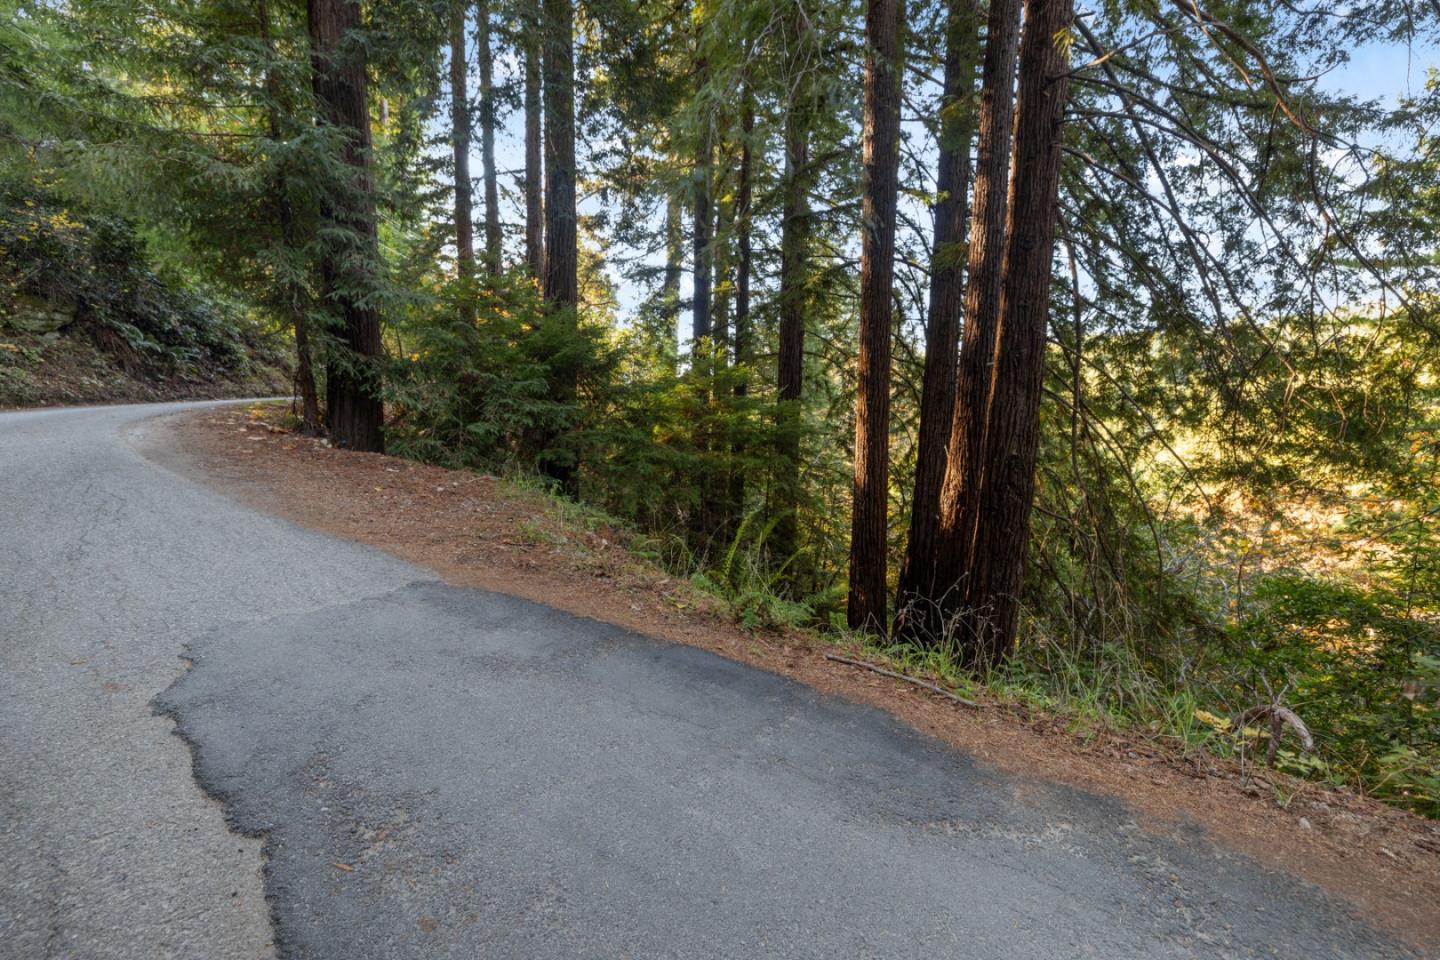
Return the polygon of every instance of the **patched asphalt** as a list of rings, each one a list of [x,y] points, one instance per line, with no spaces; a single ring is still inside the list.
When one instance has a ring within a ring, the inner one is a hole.
[[[124,957],[487,958],[613,957],[1378,958],[1414,956],[1314,887],[1217,847],[1195,830],[1149,830],[1116,801],[992,770],[887,716],[699,650],[656,641],[518,599],[451,586],[384,554],[261,516],[140,458],[121,435],[156,407],[0,415],[0,664],[0,867],[0,957]]]

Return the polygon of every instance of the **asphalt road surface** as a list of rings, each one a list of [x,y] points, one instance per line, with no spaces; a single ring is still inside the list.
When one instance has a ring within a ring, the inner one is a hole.
[[[0,958],[48,958],[626,958],[1377,958],[1413,956],[1311,886],[1213,846],[1196,831],[1150,832],[1116,802],[988,769],[876,711],[821,696],[805,687],[688,647],[669,645],[513,598],[443,585],[423,568],[250,511],[142,456],[163,441],[164,424],[144,421],[176,404],[0,414]]]

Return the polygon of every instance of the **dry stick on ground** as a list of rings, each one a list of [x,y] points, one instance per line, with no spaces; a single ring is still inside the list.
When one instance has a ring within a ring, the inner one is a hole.
[[[826,659],[870,670],[874,672],[910,683],[941,695],[955,702],[965,706],[978,709],[983,705],[959,696],[939,686],[923,680],[886,669],[866,662],[832,654],[826,654]]]
[[[1278,704],[1265,704],[1248,709],[1240,714],[1232,724],[1241,730],[1256,720],[1268,718],[1270,722],[1270,738],[1267,750],[1267,764],[1273,767],[1276,757],[1283,725],[1289,725],[1297,734],[1305,751],[1312,754],[1316,752],[1313,738],[1306,724],[1291,710]]]

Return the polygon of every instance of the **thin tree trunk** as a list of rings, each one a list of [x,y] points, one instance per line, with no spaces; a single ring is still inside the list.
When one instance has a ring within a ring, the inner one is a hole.
[[[716,368],[722,370],[728,366],[732,332],[733,287],[729,281],[733,264],[731,249],[734,231],[735,201],[727,192],[729,173],[728,166],[717,171],[712,192],[720,198],[714,201],[715,229],[712,240],[712,336],[715,346]],[[718,148],[718,156],[728,160],[727,145],[722,142]]]
[[[720,163],[713,176],[712,187],[715,227],[712,240],[712,363],[712,374],[718,384],[727,372],[731,362],[733,289],[729,279],[734,260],[731,252],[734,233],[735,199],[728,189],[731,172],[729,146],[722,137],[716,148]],[[733,476],[736,470],[732,453],[735,447],[733,405],[725,394],[717,389],[714,398],[717,409],[723,413],[716,421],[717,433],[711,439],[711,449],[716,455],[717,467],[712,478],[706,478],[713,502],[711,536],[723,545],[728,544],[738,524],[739,503],[734,497]],[[728,130],[729,116],[722,116],[720,126]]]
[[[462,279],[474,276],[474,254],[472,200],[472,186],[469,168],[470,130],[470,115],[468,105],[467,59],[465,49],[465,13],[467,0],[450,0],[449,21],[451,110],[454,177],[454,226],[457,254],[457,268]],[[467,306],[465,320],[473,322],[473,310]]]
[[[543,194],[541,56],[540,46],[541,18],[537,11],[539,0],[526,0],[522,15],[524,79],[525,172],[524,177],[526,262],[531,275],[539,282],[545,275]]]
[[[309,336],[309,319],[303,304],[292,291],[291,319],[295,337],[297,360],[295,383],[301,398],[301,416],[303,433],[308,436],[319,436],[323,434],[322,417],[313,366],[313,351]],[[293,234],[293,226],[286,222],[286,232]]]
[[[546,185],[545,198],[545,264],[544,295],[551,319],[573,333],[577,320],[578,281],[574,125],[573,5],[570,0],[544,0],[544,48],[543,69]],[[557,363],[553,369],[551,388],[553,399],[563,404],[575,404],[577,393],[577,372],[570,363]],[[541,467],[570,494],[575,492],[575,465],[571,455],[550,453]]]
[[[342,325],[339,353],[333,351],[327,366],[327,414],[331,440],[337,447],[384,452],[380,359],[383,353],[378,309],[367,301],[367,295],[378,286],[380,268],[372,178],[366,67],[363,44],[343,42],[360,24],[359,0],[308,0],[307,17],[312,59],[313,80],[320,125],[338,129],[345,137],[342,159],[353,172],[349,182],[327,191],[322,214],[332,227],[349,234],[347,249],[336,250],[333,242],[322,259],[322,285],[326,299],[338,309]]]
[[[917,624],[913,615],[926,605],[932,565],[940,530],[941,495],[953,422],[955,417],[957,355],[964,298],[963,256],[966,233],[970,171],[970,147],[976,123],[971,103],[979,44],[979,8],[974,0],[948,0],[944,91],[939,112],[939,154],[937,160],[937,196],[931,263],[926,340],[911,522],[897,593],[896,634],[909,639],[919,639],[911,628],[924,626],[923,615]]]
[[[752,181],[752,141],[755,116],[748,83],[741,92],[741,142],[734,212],[736,259],[732,355],[735,363],[740,369],[732,391],[737,400],[748,396],[748,371],[752,361],[750,303],[750,284],[752,265],[751,221]],[[730,479],[729,500],[732,506],[731,540],[744,515],[747,479],[738,461],[744,451],[742,441],[738,437],[732,445],[733,462]]]
[[[294,334],[296,347],[296,369],[293,386],[300,397],[303,430],[306,435],[319,436],[323,431],[318,394],[313,369],[305,291],[301,283],[292,276],[287,276],[282,282],[285,307]],[[273,199],[281,235],[281,242],[287,256],[294,256],[299,249],[294,213],[289,197],[287,171],[282,167],[277,170],[272,187]],[[282,103],[288,115],[293,106],[284,97],[280,76],[272,63],[266,70],[265,83],[269,103],[267,113],[269,134],[272,141],[279,143],[283,136],[281,117]],[[262,40],[272,61],[278,55],[271,32],[268,0],[258,0],[257,14]]]
[[[692,214],[692,307],[691,360],[692,370],[700,379],[697,391],[697,401],[702,411],[708,411],[711,396],[705,381],[713,372],[713,318],[712,307],[714,214],[711,194],[713,154],[709,117],[703,115],[697,140],[692,179],[694,192]],[[715,528],[717,478],[708,461],[711,445],[709,417],[703,412],[696,423],[695,440],[696,448],[706,465],[702,470],[698,487],[699,501],[691,519],[693,538],[702,555]],[[697,54],[698,85],[703,87],[706,81],[707,62]],[[702,40],[697,34],[696,48]]]
[[[479,113],[480,117],[485,213],[485,267],[491,275],[499,274],[502,264],[502,243],[495,152],[495,136],[496,112],[492,73],[493,56],[491,45],[490,0],[476,0],[476,36],[480,83]]]
[[[709,362],[700,355],[707,350],[712,333],[712,316],[713,279],[712,246],[713,215],[709,184],[710,172],[707,142],[697,155],[695,200],[693,212],[693,250],[692,349],[693,361],[707,367]]]
[[[867,0],[865,18],[866,50],[863,107],[863,160],[862,235],[853,498],[847,619],[851,628],[884,633],[888,624],[886,571],[888,543],[889,445],[893,273],[898,185],[900,81],[900,34],[903,15],[901,0]]]
[[[1014,104],[1013,81],[1019,33],[1020,0],[991,0],[988,18],[980,100],[976,172],[966,273],[964,322],[953,421],[941,499],[940,527],[926,582],[917,587],[918,604],[908,628],[917,639],[936,644],[949,641],[965,592],[961,581],[968,569],[973,538],[974,501],[978,496],[982,468],[980,453],[999,312]]]
[[[752,267],[751,210],[753,190],[752,147],[754,124],[753,104],[748,85],[742,91],[741,144],[736,200],[734,213],[736,234],[736,269],[734,315],[733,352],[736,365],[748,366],[751,360],[750,286]],[[741,377],[734,387],[735,396],[744,398],[748,393],[748,379]]]
[[[1073,20],[1072,0],[1026,0],[1015,123],[1015,172],[1011,187],[1000,324],[984,447],[985,474],[976,512],[975,542],[963,614],[975,639],[966,659],[983,664],[998,662],[1014,648],[1035,486],[1035,472],[1039,441],[1039,410],[1043,385],[1068,61],[1061,39]]]
[[[708,368],[708,362],[702,359],[703,352],[708,350],[712,331],[712,242],[713,216],[711,192],[712,162],[712,144],[707,126],[699,135],[693,172],[694,189],[693,230],[692,362],[705,364],[702,369]],[[699,68],[703,79],[704,63]]]
[[[678,354],[679,322],[681,306],[680,296],[684,251],[683,216],[681,197],[673,192],[667,196],[666,205],[665,240],[665,268],[662,281],[661,301],[666,343],[674,347],[670,359],[676,361]]]

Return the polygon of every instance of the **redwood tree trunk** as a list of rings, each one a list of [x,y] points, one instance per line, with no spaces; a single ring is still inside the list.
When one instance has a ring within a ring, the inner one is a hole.
[[[524,59],[524,105],[525,151],[524,193],[525,203],[525,242],[526,262],[531,275],[538,281],[544,278],[544,240],[542,134],[541,51],[540,37],[541,21],[538,11],[539,0],[527,0],[522,15]]]
[[[748,86],[742,90],[740,160],[738,165],[734,219],[736,258],[732,354],[735,364],[741,368],[733,389],[736,399],[748,396],[748,371],[751,360],[750,280],[752,267],[752,247],[750,214],[753,191],[751,142],[754,125],[754,111]],[[745,512],[746,476],[738,461],[744,450],[738,438],[731,447],[737,463],[731,469],[729,501],[732,506],[732,537]]]
[[[972,96],[979,41],[979,10],[974,0],[948,0],[947,39],[943,94],[939,115],[939,148],[926,340],[911,522],[897,593],[896,630],[899,635],[918,640],[912,627],[924,628],[923,616],[918,623],[913,619],[926,604],[933,560],[940,531],[941,495],[955,410],[957,353],[964,296],[964,261],[970,173],[970,147],[976,120],[968,100]]]
[[[898,184],[900,79],[899,34],[903,15],[900,0],[867,0],[865,22],[866,51],[864,80],[862,238],[853,497],[847,620],[852,629],[884,632],[888,623],[886,565],[888,544],[889,440],[893,272]]]
[[[751,142],[754,126],[754,112],[748,86],[742,91],[741,146],[735,207],[736,251],[736,271],[734,313],[733,354],[736,365],[749,365],[751,350],[750,287],[752,264],[751,209],[753,191],[752,152]],[[735,396],[742,397],[748,394],[748,380],[740,378],[734,388]]]
[[[699,133],[692,176],[694,188],[692,250],[693,270],[691,352],[692,371],[703,379],[713,374],[714,345],[713,300],[714,252],[714,206],[712,201],[713,147],[707,124]],[[719,497],[723,492],[723,478],[706,468],[698,485],[698,503],[691,517],[693,539],[702,556],[708,547],[708,540],[714,532]],[[696,424],[695,445],[702,456],[711,450],[712,440],[707,421],[703,419]],[[711,394],[702,379],[697,391],[697,400],[702,410],[708,410]],[[698,63],[699,84],[704,85],[706,72],[706,63],[702,58]]]
[[[712,238],[712,336],[715,346],[715,361],[718,370],[723,370],[729,363],[732,332],[733,286],[730,281],[733,264],[732,244],[734,231],[735,199],[728,191],[730,175],[728,145],[722,141],[717,148],[717,154],[724,161],[715,174],[711,189],[715,226]]]
[[[575,328],[578,295],[576,195],[575,191],[573,17],[572,0],[544,0],[544,44],[543,75],[545,130],[545,263],[544,296],[551,320],[572,332]],[[577,392],[577,371],[568,363],[558,363],[552,367],[551,393],[554,399],[563,404],[574,404]],[[574,493],[575,465],[570,456],[550,454],[541,467],[568,492]]]
[[[501,230],[495,157],[495,134],[496,112],[492,73],[493,56],[491,46],[490,0],[476,0],[476,33],[480,86],[479,110],[480,118],[485,210],[485,267],[490,274],[497,274],[501,268]]]
[[[980,453],[999,312],[1014,104],[1013,79],[1019,36],[1020,0],[992,0],[988,16],[979,115],[976,171],[966,274],[964,322],[952,426],[941,498],[940,526],[931,561],[916,579],[914,607],[907,618],[907,635],[922,642],[938,644],[968,638],[952,636],[957,614],[963,604],[962,580],[969,566],[974,514],[971,498],[977,497],[981,471]]]
[[[705,364],[701,369],[708,369],[708,359],[702,357],[701,351],[709,349],[708,342],[712,335],[712,274],[713,270],[712,231],[714,226],[711,193],[711,143],[708,136],[702,134],[696,153],[694,173],[695,189],[693,212],[693,247],[692,362]]]
[[[343,41],[361,25],[359,0],[308,0],[307,17],[319,124],[337,129],[345,138],[342,160],[353,172],[348,182],[329,189],[323,200],[323,216],[333,231],[349,235],[340,250],[332,240],[321,261],[323,295],[338,313],[341,324],[338,340],[341,350],[333,351],[327,366],[327,415],[331,441],[338,447],[367,451],[384,451],[380,359],[383,351],[378,310],[366,300],[379,284],[380,269],[372,179],[366,68],[363,44]]]
[[[983,450],[985,472],[976,514],[974,544],[963,613],[974,639],[966,658],[978,663],[995,663],[1014,648],[1034,493],[1039,434],[1039,408],[1042,394],[1068,62],[1059,39],[1072,23],[1072,0],[1026,0],[1025,30],[1021,45],[1015,128],[1015,173],[1012,183],[1004,271],[1000,329],[997,340],[991,400]]]
[[[474,272],[474,255],[472,201],[472,186],[469,169],[470,121],[468,102],[467,59],[465,49],[465,18],[466,0],[451,0],[449,13],[450,79],[454,176],[454,224],[457,254],[457,266],[461,277],[472,277]]]
[[[666,342],[674,344],[678,355],[678,326],[680,314],[680,295],[684,250],[682,198],[673,192],[667,196],[665,234],[665,268],[662,281],[662,308],[666,326]]]
[[[804,343],[810,224],[809,197],[809,130],[812,106],[808,90],[794,91],[785,119],[785,165],[780,252],[779,320],[777,366],[776,446],[778,457],[772,502],[774,525],[771,536],[772,555],[780,564],[791,563],[789,581],[796,581],[793,559],[798,545],[798,507],[800,480],[801,401],[804,363]]]

